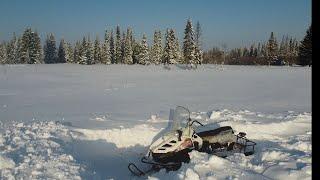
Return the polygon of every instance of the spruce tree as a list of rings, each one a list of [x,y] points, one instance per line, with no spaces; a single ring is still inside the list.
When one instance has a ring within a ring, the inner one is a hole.
[[[312,24],[308,29],[306,33],[306,34],[301,42],[300,46],[299,47],[298,55],[299,59],[299,64],[304,66],[307,65],[312,65]]]
[[[139,56],[141,52],[142,48],[141,44],[139,42],[135,41],[134,37],[132,43],[133,57],[132,55],[133,60],[133,64],[138,64],[139,62]]]
[[[122,55],[121,48],[121,34],[119,24],[116,28],[116,32],[115,47],[115,62],[116,64],[121,62]]]
[[[139,55],[139,64],[145,65],[149,65],[150,63],[149,48],[148,49],[147,39],[145,34],[144,33],[142,38],[141,45],[141,51]]]
[[[115,50],[115,44],[113,35],[113,31],[111,31],[110,36],[110,51],[111,63],[114,64],[116,63]]]
[[[66,49],[66,62],[69,63],[74,63],[73,54],[73,48],[71,44],[67,42],[65,45]]]
[[[57,61],[57,54],[56,43],[54,35],[51,33],[52,34],[48,35],[44,46],[44,62],[48,64],[56,63]]]
[[[155,64],[159,64],[161,63],[162,51],[163,53],[162,46],[162,42],[161,31],[159,30],[160,31],[155,31],[154,34],[154,39],[152,49],[151,61]]]
[[[87,52],[88,46],[86,45],[88,45],[87,41],[85,37],[83,37],[79,51],[79,59],[78,63],[84,65],[88,63],[87,56]]]
[[[271,32],[271,34],[267,44],[267,48],[268,58],[270,59],[274,59],[277,55],[278,57],[278,44],[273,32]]]
[[[43,62],[42,59],[42,53],[41,41],[39,36],[37,32],[31,32],[30,37],[29,52],[30,50],[30,58],[28,63],[31,64],[38,64]]]
[[[121,46],[121,55],[120,62],[121,64],[125,63],[124,60],[124,56],[125,46],[126,36],[124,32],[122,33]]]
[[[90,37],[89,35],[87,39],[87,43],[86,47],[87,47],[85,51],[86,59],[87,60],[86,64],[89,65],[96,63],[94,61],[94,56],[93,58],[94,52],[94,48],[92,43],[90,39]]]
[[[58,58],[57,63],[65,63],[68,61],[66,60],[67,58],[66,59],[67,54],[66,49],[66,45],[64,39],[61,39],[60,42],[58,50]]]
[[[94,43],[94,45],[93,60],[95,64],[100,63],[101,63],[101,50],[100,41],[98,36],[97,35]]]
[[[194,64],[195,62],[195,45],[194,34],[191,20],[189,19],[188,19],[185,30],[184,34],[185,34],[184,38],[183,49],[184,63],[189,64]]]
[[[15,34],[14,32],[13,35],[13,36],[9,43],[8,42],[7,49],[7,59],[8,57],[7,62],[9,64],[17,64],[18,62],[17,63],[18,49],[18,39]]]
[[[171,64],[182,63],[182,56],[180,50],[178,39],[175,35],[175,31],[172,29],[167,29],[166,34],[166,40],[163,55],[163,63],[166,64]]]
[[[73,55],[73,59],[74,63],[80,64],[80,56],[81,42],[77,41],[76,42],[74,48]]]
[[[107,29],[105,32],[104,42],[102,43],[101,52],[101,62],[104,64],[111,64],[111,60],[110,45],[110,38],[111,34],[108,34],[108,33]]]
[[[0,64],[7,64],[8,58],[7,54],[6,45],[5,43],[0,43]]]
[[[31,28],[26,28],[24,32],[23,33],[21,40],[20,55],[20,62],[24,64],[29,63],[30,61],[30,51],[29,46],[30,48],[31,35],[32,31]]]
[[[125,65],[126,64],[133,64],[133,60],[132,55],[133,57],[132,43],[131,45],[132,41],[132,31],[129,27],[127,30],[127,33],[124,45],[124,57],[123,57]]]
[[[173,63],[183,63],[183,56],[181,52],[178,38],[175,34],[174,30],[172,29],[171,28],[170,35],[171,33],[171,38],[174,43],[174,56],[175,62]]]

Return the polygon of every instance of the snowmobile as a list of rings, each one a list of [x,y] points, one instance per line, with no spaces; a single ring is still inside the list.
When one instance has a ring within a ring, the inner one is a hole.
[[[212,154],[222,157],[225,157],[233,153],[243,153],[247,156],[253,154],[256,143],[246,138],[246,133],[240,132],[236,135],[230,126],[219,127],[219,128],[197,132],[194,124],[198,124],[202,127],[207,127],[198,121],[190,119],[190,111],[186,108],[181,106],[177,106],[174,112],[172,127],[170,132],[165,134],[150,145],[148,153],[141,160],[142,163],[152,166],[146,170],[142,170],[133,163],[129,163],[128,168],[133,175],[142,176],[152,172],[156,172],[164,168],[167,171],[174,171],[179,169],[183,163],[190,163],[189,151],[195,150]]]

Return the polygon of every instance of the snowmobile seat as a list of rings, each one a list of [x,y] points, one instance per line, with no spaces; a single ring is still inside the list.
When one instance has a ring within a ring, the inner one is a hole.
[[[218,128],[213,130],[205,131],[197,133],[198,135],[198,136],[202,137],[213,136],[217,135],[222,132],[224,131],[231,130],[233,129],[229,126],[222,126],[224,127],[220,127]]]

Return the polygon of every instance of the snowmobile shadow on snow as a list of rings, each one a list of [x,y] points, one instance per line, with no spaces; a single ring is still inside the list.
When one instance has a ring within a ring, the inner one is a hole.
[[[130,172],[126,171],[127,164],[131,161],[136,162],[138,156],[142,156],[140,152],[144,152],[146,147],[140,145],[136,145],[132,147],[119,148],[113,143],[108,142],[104,140],[77,140],[71,143],[72,149],[70,149],[71,153],[75,160],[86,167],[84,168],[87,170],[81,173],[81,177],[84,179],[111,179],[115,177],[122,179],[127,179],[131,176]],[[117,171],[113,169],[116,167]]]
[[[141,176],[158,171],[163,168],[169,171],[177,170],[181,167],[182,163],[190,163],[189,151],[195,150],[212,154],[222,157],[225,157],[233,153],[243,153],[246,155],[253,155],[256,143],[246,138],[246,133],[242,132],[235,134],[232,128],[228,126],[196,132],[194,128],[195,124],[205,127],[202,123],[196,120],[192,120],[190,117],[190,111],[186,108],[178,105],[173,114],[173,119],[171,122],[172,114],[172,110],[170,110],[170,115],[168,127],[157,135],[149,148],[148,154],[141,159],[142,163],[152,166],[146,170],[142,170],[133,163],[129,163],[128,168],[131,173],[137,176]]]

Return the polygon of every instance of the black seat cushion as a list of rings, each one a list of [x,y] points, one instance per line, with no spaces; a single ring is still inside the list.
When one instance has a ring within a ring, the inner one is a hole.
[[[233,130],[232,129],[230,126],[222,126],[224,127],[220,127],[218,128],[213,130],[205,131],[197,133],[200,137],[213,136],[218,134],[223,131],[229,130]]]

